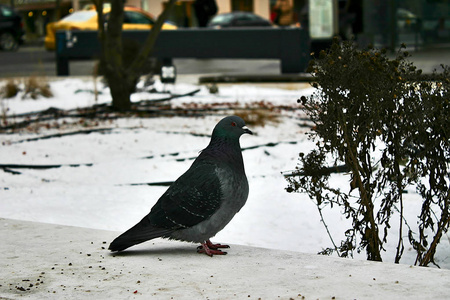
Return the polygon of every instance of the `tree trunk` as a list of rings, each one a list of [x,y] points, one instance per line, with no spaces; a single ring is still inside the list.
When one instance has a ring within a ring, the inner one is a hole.
[[[123,7],[125,3],[121,0],[111,0],[111,8],[103,45],[102,69],[110,88],[112,99],[112,105],[115,110],[124,111],[131,109],[130,94],[128,84],[127,75],[124,67],[122,55],[123,50],[122,41],[122,28],[124,11]]]
[[[131,95],[130,91],[130,87],[127,83],[127,79],[114,72],[109,74],[107,78],[108,83],[112,97],[112,106],[114,110],[121,111],[126,111],[130,110],[131,106],[130,95]]]
[[[148,59],[157,37],[170,11],[177,0],[169,0],[164,10],[154,24],[142,49],[133,49],[133,53],[139,53],[132,62],[124,62],[124,44],[122,40],[122,29],[124,10],[124,0],[111,0],[111,9],[106,31],[103,16],[103,0],[92,0],[96,7],[98,18],[99,39],[102,46],[102,50],[100,64],[99,68],[106,79],[110,88],[112,99],[112,108],[119,111],[128,111],[131,107],[130,95],[134,92],[137,83],[142,73],[142,67]],[[132,46],[132,43],[127,43],[126,46]]]
[[[139,66],[143,65],[150,55],[160,31],[170,12],[175,4],[177,0],[169,0],[166,5],[163,11],[159,16],[155,22],[143,46],[134,60],[129,67],[129,71],[132,73],[138,71]]]

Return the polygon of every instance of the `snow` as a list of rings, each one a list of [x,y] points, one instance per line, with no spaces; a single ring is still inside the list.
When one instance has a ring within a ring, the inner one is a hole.
[[[21,174],[0,171],[0,217],[123,232],[141,219],[168,187],[141,185],[142,183],[172,181],[186,171],[199,151],[207,146],[213,126],[230,110],[201,117],[184,117],[123,118],[91,124],[87,119],[84,124],[69,119],[44,127],[31,127],[14,134],[0,133],[0,164],[63,164],[60,168],[38,170],[28,169],[13,169]],[[304,117],[299,110],[279,110],[278,122],[269,122],[263,126],[249,126],[256,134],[241,136],[241,147],[244,148],[271,143],[279,143],[274,146],[255,147],[244,151],[243,155],[250,188],[250,194],[247,203],[224,230],[212,240],[224,243],[237,244],[310,253],[316,253],[332,245],[316,207],[306,194],[290,194],[285,191],[287,184],[281,172],[295,169],[299,152],[308,153],[315,145],[307,137],[308,128],[301,126]],[[273,86],[269,85],[229,84],[219,85],[219,94],[209,94],[207,87],[184,83],[166,86],[156,81],[155,88],[159,91],[168,90],[174,93],[185,93],[200,88],[198,94],[175,99],[170,102],[171,107],[185,107],[202,104],[237,103],[241,108],[259,102],[296,107],[299,96],[311,94],[314,90],[307,85]],[[4,114],[10,115],[43,110],[50,108],[71,109],[110,102],[109,90],[96,81],[97,87],[101,93],[96,100],[93,93],[95,81],[87,78],[51,79],[52,98],[22,99],[22,94],[10,99],[3,99],[0,107]],[[337,243],[343,237],[343,233],[350,225],[338,209],[325,208],[323,212],[328,227]],[[415,225],[415,218],[420,213],[421,198],[412,188],[405,196],[405,215],[411,225]],[[442,268],[450,268],[450,237],[444,234],[435,259]],[[393,262],[399,226],[393,220],[383,260]],[[111,130],[32,141],[26,139],[58,133],[106,127]],[[347,191],[350,182],[345,174],[334,174],[330,179],[333,185]],[[415,251],[410,248],[404,231],[406,248],[401,263],[414,264]],[[132,95],[132,101],[161,98],[168,95],[140,92]],[[356,254],[356,259],[365,259],[365,254]],[[81,164],[75,168],[68,165]]]

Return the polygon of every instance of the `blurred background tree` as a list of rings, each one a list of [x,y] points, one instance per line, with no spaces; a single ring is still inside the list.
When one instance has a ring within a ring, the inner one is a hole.
[[[111,11],[106,21],[103,14],[103,8],[104,0],[92,0],[96,7],[98,18],[98,32],[102,50],[100,62],[100,69],[106,80],[111,91],[113,109],[120,111],[128,111],[131,107],[130,95],[134,92],[140,77],[143,73],[143,67],[146,66],[150,55],[159,33],[161,29],[176,1],[177,0],[169,0],[163,11],[158,17],[142,47],[136,44],[124,43],[122,37],[122,28],[124,13],[124,0],[111,0]]]

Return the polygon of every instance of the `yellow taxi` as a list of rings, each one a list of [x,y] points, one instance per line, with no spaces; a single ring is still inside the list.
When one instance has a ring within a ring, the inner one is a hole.
[[[55,50],[55,33],[59,30],[98,30],[97,13],[93,6],[89,6],[87,9],[81,10],[73,13],[56,22],[48,23],[46,27],[45,48],[50,51]],[[124,13],[123,30],[150,30],[155,22],[155,18],[150,13],[138,8],[126,6],[124,9]],[[166,22],[161,29],[177,29],[176,25]],[[106,21],[111,10],[110,6],[105,6],[103,11]]]

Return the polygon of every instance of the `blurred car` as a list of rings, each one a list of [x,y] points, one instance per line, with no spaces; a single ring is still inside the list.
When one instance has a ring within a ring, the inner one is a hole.
[[[97,19],[98,21],[96,9],[91,6],[88,9],[75,12],[56,22],[49,23],[46,27],[45,48],[50,51],[55,50],[56,40],[55,33],[59,30],[97,30],[98,28]],[[124,9],[124,13],[123,30],[150,30],[155,22],[155,18],[147,12],[138,8],[125,6]],[[177,29],[177,26],[171,23],[167,22],[163,25],[162,29]],[[111,8],[106,5],[103,11],[105,19],[105,21],[108,19]]]
[[[19,45],[23,43],[24,30],[23,29],[23,24],[21,16],[14,11],[11,7],[1,4],[0,5],[0,49],[8,51],[13,51],[18,49]]]
[[[220,28],[243,27],[266,27],[273,26],[272,22],[257,15],[250,12],[246,12],[237,11],[233,12],[220,14],[215,16],[208,22],[207,27],[212,28]]]
[[[402,8],[398,8],[397,11],[397,30],[400,32],[417,30],[419,29],[417,26],[419,22],[419,18],[413,13],[412,12]]]

